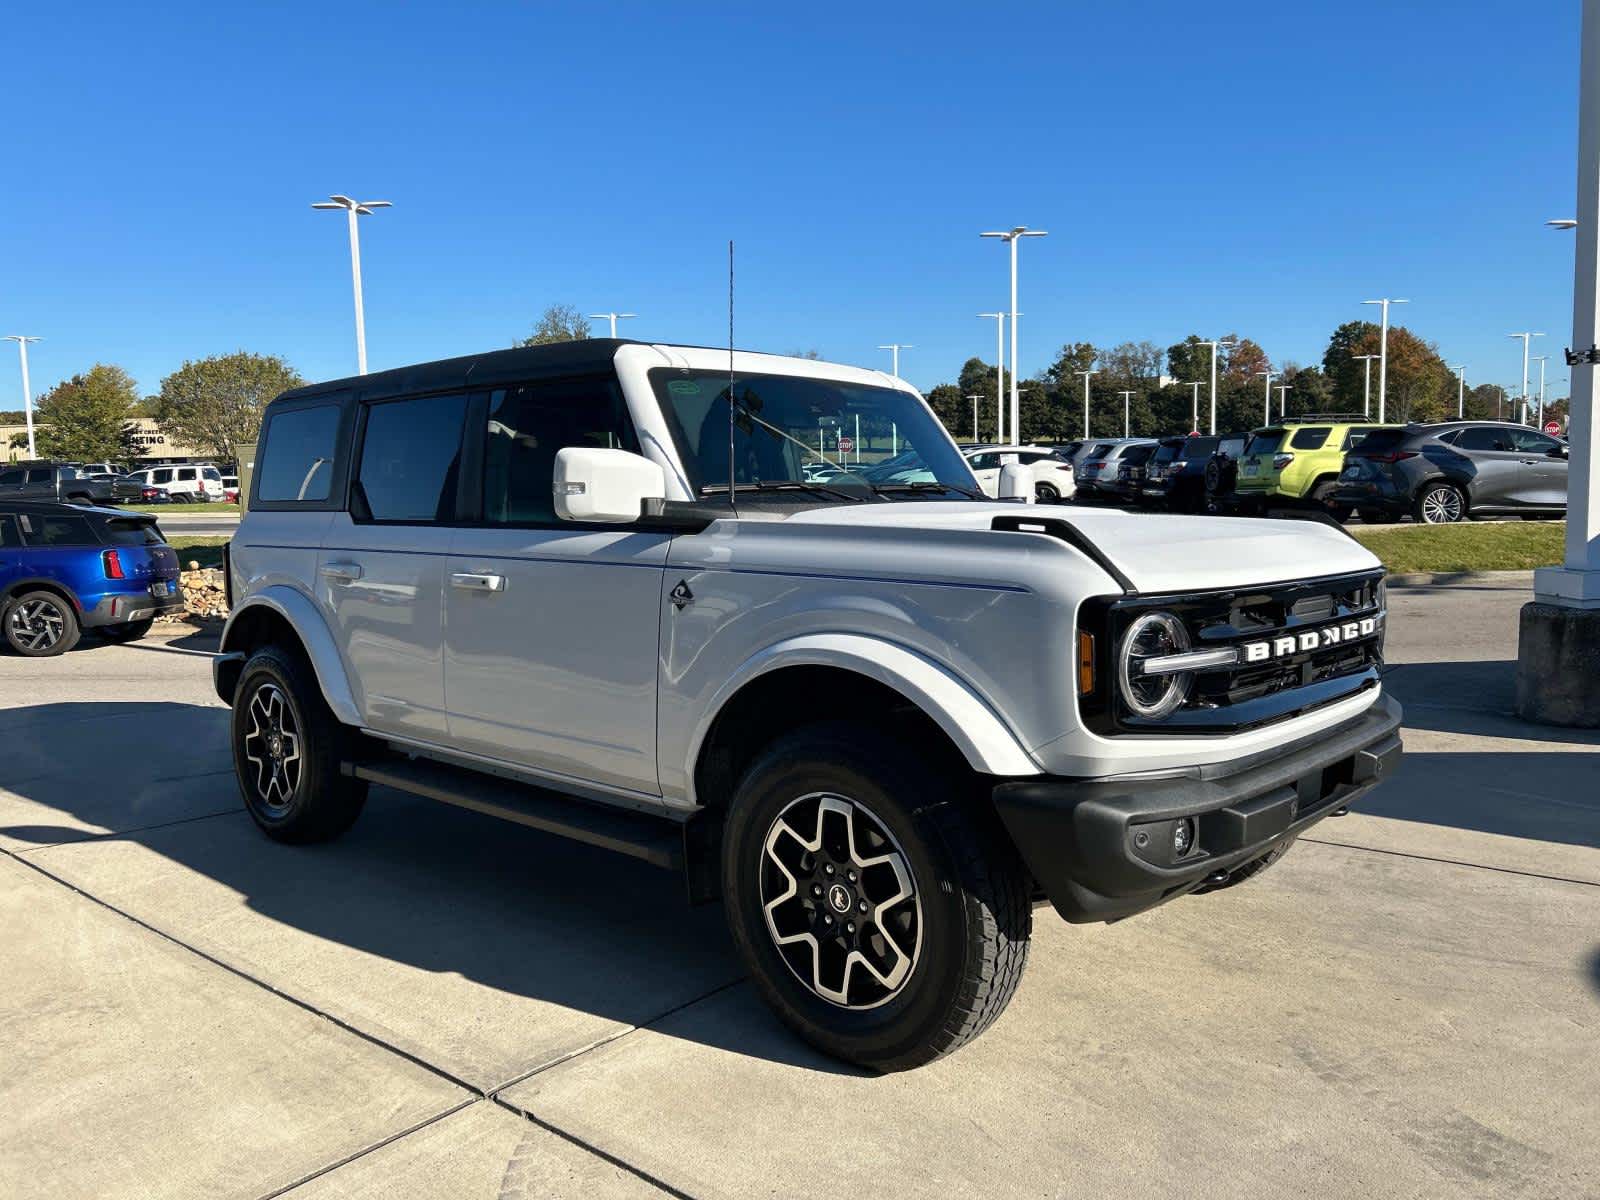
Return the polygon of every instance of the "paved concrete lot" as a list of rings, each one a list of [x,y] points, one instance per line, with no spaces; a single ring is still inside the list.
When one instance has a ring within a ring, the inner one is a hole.
[[[1326,822],[1260,881],[1221,895],[1185,900],[1115,927],[1068,927],[1041,909],[1028,976],[1009,1013],[977,1044],[918,1073],[873,1078],[812,1054],[767,1016],[735,964],[717,910],[683,908],[677,881],[646,867],[463,812],[377,790],[352,834],[332,845],[288,849],[260,838],[238,806],[202,635],[164,636],[121,648],[91,641],[58,661],[0,657],[0,1197],[807,1196],[1591,1196],[1600,1188],[1600,734],[1531,728],[1509,716],[1518,582],[1391,591],[1390,685],[1408,705],[1408,757],[1400,774],[1351,817]]]

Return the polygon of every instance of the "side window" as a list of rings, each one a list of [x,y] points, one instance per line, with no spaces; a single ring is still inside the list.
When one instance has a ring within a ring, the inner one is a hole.
[[[465,394],[450,394],[376,403],[367,408],[360,463],[351,509],[361,520],[419,523],[446,522],[454,520],[461,459],[461,446],[467,400]]]
[[[13,516],[8,515],[0,515],[0,548],[19,548],[22,544]]]
[[[267,421],[256,476],[257,499],[266,502],[322,502],[328,500],[335,457],[340,415],[340,407],[330,404],[273,414]],[[157,471],[156,483],[164,482]]]
[[[997,455],[987,453],[974,456],[969,460],[970,465],[973,470],[984,470],[991,469],[997,465]]]
[[[1455,443],[1459,449],[1482,451],[1507,451],[1511,449],[1510,441],[1502,430],[1491,427],[1471,427],[1461,431]]]
[[[1290,444],[1293,449],[1313,450],[1322,448],[1328,440],[1331,430],[1326,427],[1304,427],[1297,430],[1292,437]]]
[[[526,384],[493,391],[489,398],[484,465],[484,519],[491,524],[554,523],[553,470],[556,453],[566,447],[607,447],[639,452],[639,443],[616,380],[609,375]]]
[[[1343,451],[1348,451],[1358,446],[1365,437],[1373,431],[1373,427],[1363,426],[1359,427],[1352,427],[1346,434],[1342,446]]]
[[[0,487],[9,486],[21,486],[25,480],[25,472],[21,470],[9,470],[0,473]]]
[[[37,547],[71,547],[100,545],[86,518],[75,516],[62,516],[27,514],[20,518],[29,545]]]
[[[173,471],[169,468],[162,468],[151,471],[151,480],[157,485],[163,485],[171,483],[173,479]]]
[[[54,479],[54,468],[30,468],[27,473],[27,484],[45,484],[52,483]]]
[[[1458,429],[1456,430],[1450,430],[1438,436],[1437,441],[1450,445],[1454,445],[1462,431]]]
[[[1515,448],[1518,452],[1547,455],[1560,444],[1556,440],[1532,429],[1519,428],[1509,431]]]
[[[196,469],[191,467],[179,468],[177,472],[177,479],[180,481],[195,481],[197,477]]]

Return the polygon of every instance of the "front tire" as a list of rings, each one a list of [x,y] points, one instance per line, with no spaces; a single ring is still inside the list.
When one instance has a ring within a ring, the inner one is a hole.
[[[71,649],[79,640],[81,629],[72,605],[53,592],[40,590],[22,594],[12,603],[5,615],[5,639],[15,652],[23,656],[38,658],[57,656]]]
[[[1453,484],[1441,482],[1427,484],[1418,494],[1415,504],[1415,516],[1419,523],[1432,524],[1456,523],[1466,519],[1467,505],[1464,495]]]
[[[1026,872],[991,812],[970,802],[950,772],[940,773],[894,737],[837,722],[800,729],[775,741],[744,774],[732,799],[723,838],[723,890],[732,939],[766,1001],[792,1030],[829,1055],[885,1072],[915,1067],[947,1054],[982,1033],[1003,1011],[1018,986],[1027,956],[1032,914]]]
[[[345,832],[359,816],[367,795],[367,783],[341,774],[341,750],[349,734],[327,706],[310,667],[294,654],[276,645],[259,649],[245,664],[232,705],[232,743],[236,775],[245,807],[259,828],[277,841],[298,844],[329,840]]]

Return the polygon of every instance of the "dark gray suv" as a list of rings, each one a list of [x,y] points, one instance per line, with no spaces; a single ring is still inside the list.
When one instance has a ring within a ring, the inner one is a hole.
[[[1567,444],[1531,428],[1508,422],[1454,422],[1376,430],[1348,453],[1333,496],[1334,503],[1355,508],[1365,520],[1394,519],[1407,514],[1424,523],[1453,523],[1473,516],[1514,514],[1560,516],[1566,510],[1568,466]]]

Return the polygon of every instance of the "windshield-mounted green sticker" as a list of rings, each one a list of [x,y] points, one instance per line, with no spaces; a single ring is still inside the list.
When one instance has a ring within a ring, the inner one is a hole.
[[[675,379],[668,382],[669,392],[679,395],[698,395],[701,389],[698,381]]]

